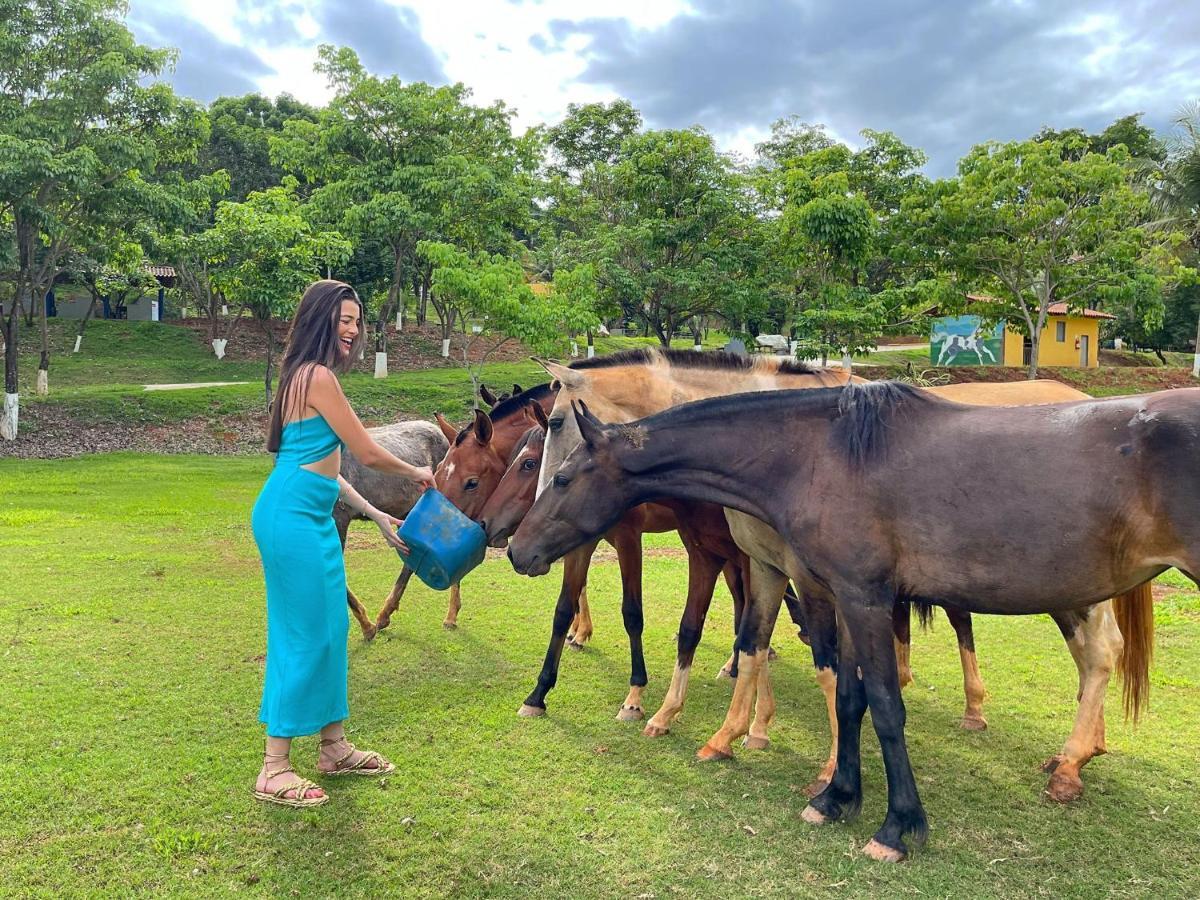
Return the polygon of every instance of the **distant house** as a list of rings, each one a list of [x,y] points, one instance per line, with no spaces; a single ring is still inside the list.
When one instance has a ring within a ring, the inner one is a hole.
[[[998,365],[1020,367],[1030,363],[1031,343],[1027,337],[1003,320],[985,332],[979,315],[935,317],[931,328],[930,353],[931,364],[939,366],[970,365]],[[1099,325],[1101,321],[1115,319],[1112,315],[1091,309],[1071,312],[1064,302],[1050,305],[1039,349],[1039,365],[1050,367],[1073,367],[1090,368],[1098,366]],[[968,301],[987,302],[993,298],[980,295],[968,295]]]
[[[146,272],[158,282],[157,289],[151,289],[137,299],[130,299],[124,308],[119,311],[103,297],[95,312],[96,318],[114,318],[119,312],[130,321],[160,321],[163,317],[165,302],[165,289],[176,285],[177,276],[174,267],[167,265],[146,265]],[[56,283],[47,300],[47,311],[50,316],[72,319],[82,319],[86,314],[92,299],[88,289],[84,286],[65,281]]]

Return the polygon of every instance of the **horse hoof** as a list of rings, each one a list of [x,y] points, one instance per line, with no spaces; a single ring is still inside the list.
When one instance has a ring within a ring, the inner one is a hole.
[[[777,653],[773,647],[769,647],[768,650],[767,660],[770,662],[775,661],[778,657]]]
[[[1046,760],[1041,767],[1041,771],[1048,774],[1054,772],[1063,761],[1063,757],[1060,755],[1055,755]]]
[[[770,744],[770,739],[765,737],[760,737],[749,735],[743,740],[743,747],[750,750],[767,750]]]
[[[622,721],[636,721],[644,718],[644,712],[641,707],[629,706],[623,704],[616,716],[617,720]]]
[[[960,729],[971,731],[982,731],[986,730],[988,726],[985,718],[981,716],[970,716],[964,715],[960,723]]]
[[[1083,783],[1078,776],[1056,771],[1049,780],[1045,793],[1048,798],[1059,803],[1069,803],[1078,799],[1083,794]]]
[[[669,734],[669,726],[665,727],[656,725],[652,721],[647,723],[643,730],[643,735],[649,737],[660,737]]]
[[[716,676],[716,680],[718,681],[726,679],[733,679],[733,676],[731,672],[728,668],[723,668],[719,670]]]
[[[533,718],[545,716],[546,712],[545,708],[533,706],[524,703],[518,711],[517,716],[524,718]]]
[[[905,853],[899,850],[887,846],[873,839],[863,848],[863,853],[868,856],[877,861],[891,863],[898,863],[905,859]]]
[[[578,652],[584,650],[584,645],[572,639],[568,639],[566,645],[571,649]]]
[[[829,784],[829,780],[825,779],[819,779],[807,785],[804,789],[804,794],[810,799],[814,798],[825,790]]]
[[[807,823],[814,826],[821,826],[827,824],[831,821],[828,817],[810,805],[807,805],[800,816]]]
[[[448,630],[457,630],[457,622],[447,620],[442,623],[443,629]]]
[[[372,642],[378,632],[378,628],[375,626],[368,626],[363,629],[363,640],[366,642]]]
[[[711,743],[707,743],[697,751],[697,758],[702,761],[714,761],[731,759],[733,754],[729,751],[714,747]]]

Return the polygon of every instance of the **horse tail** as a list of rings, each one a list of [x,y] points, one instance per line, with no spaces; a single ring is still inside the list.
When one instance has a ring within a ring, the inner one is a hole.
[[[1118,627],[1124,640],[1123,649],[1117,663],[1117,670],[1123,680],[1123,705],[1125,717],[1137,722],[1142,711],[1148,708],[1150,687],[1149,670],[1153,655],[1154,637],[1153,601],[1151,582],[1148,581],[1112,599],[1113,608]]]
[[[912,604],[917,614],[919,623],[922,631],[928,631],[932,627],[935,608],[933,604],[923,600],[913,600]]]

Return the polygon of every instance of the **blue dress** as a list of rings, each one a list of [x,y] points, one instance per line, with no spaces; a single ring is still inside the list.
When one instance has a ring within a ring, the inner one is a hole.
[[[337,480],[300,467],[327,457],[341,442],[325,420],[319,415],[285,424],[274,467],[252,510],[252,529],[264,566],[267,601],[267,643],[264,687],[259,717],[271,737],[294,737],[315,733],[327,724],[347,718],[348,634],[349,627],[343,552],[331,512],[340,492]]]

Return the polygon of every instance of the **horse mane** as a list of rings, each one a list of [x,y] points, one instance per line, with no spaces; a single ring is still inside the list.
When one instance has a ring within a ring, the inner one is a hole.
[[[652,347],[643,347],[576,361],[570,364],[571,369],[600,369],[629,366],[653,365],[660,362],[677,369],[697,369],[723,371],[748,371],[756,369],[769,369],[784,374],[811,374],[814,370],[806,364],[790,359],[780,361],[777,368],[772,368],[769,363],[773,358],[756,358],[719,351],[700,352]]]
[[[862,468],[883,458],[887,451],[887,430],[893,417],[898,409],[909,403],[938,403],[943,401],[902,382],[887,381],[861,384],[850,383],[839,390],[837,409],[838,417],[834,425],[834,438],[855,468]]]
[[[523,408],[531,402],[539,402],[551,393],[551,383],[547,382],[536,386],[504,400],[497,404],[488,414],[493,423],[497,423],[520,413]],[[460,429],[454,441],[454,446],[459,446],[474,429],[474,419]]]

